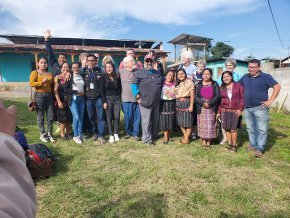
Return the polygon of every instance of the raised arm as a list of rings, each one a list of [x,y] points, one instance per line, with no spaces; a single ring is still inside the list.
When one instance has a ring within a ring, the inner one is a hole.
[[[51,36],[51,30],[45,30],[44,33],[44,37],[46,49],[46,51],[48,55],[48,63],[50,68],[52,68],[57,61],[54,53],[52,48],[50,40],[49,40]]]

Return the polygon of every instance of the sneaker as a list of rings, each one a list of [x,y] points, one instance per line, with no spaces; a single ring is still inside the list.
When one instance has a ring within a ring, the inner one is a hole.
[[[124,137],[125,139],[129,139],[131,136],[128,134],[127,133]]]
[[[109,143],[114,143],[115,139],[114,141],[114,136],[109,136]]]
[[[221,142],[219,143],[222,145],[226,144],[228,142],[227,138],[223,138]]]
[[[50,142],[56,142],[56,141],[52,134],[50,133],[47,134],[47,138],[48,138]]]
[[[40,136],[40,140],[46,143],[49,142],[49,139],[46,133],[42,133]]]
[[[115,141],[119,141],[120,139],[118,135],[119,134],[114,134],[114,139]]]
[[[255,152],[255,156],[256,158],[260,158],[264,155],[263,154],[261,151],[257,150]]]
[[[98,140],[101,144],[105,144],[106,142],[104,138],[103,137],[99,137]]]
[[[73,136],[73,141],[78,144],[82,144],[82,141],[80,137],[78,136],[74,137]]]
[[[196,133],[192,133],[191,136],[191,140],[196,140],[197,138]]]
[[[134,139],[137,141],[141,141],[141,138],[137,136],[134,136]]]

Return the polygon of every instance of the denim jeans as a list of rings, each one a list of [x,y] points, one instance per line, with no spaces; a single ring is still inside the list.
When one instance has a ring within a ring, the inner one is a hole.
[[[257,150],[261,151],[262,152],[264,151],[267,140],[268,129],[269,119],[269,109],[267,108],[263,108],[260,106],[256,106],[258,107],[249,108],[245,108],[245,118],[247,129],[247,130],[249,137],[250,145]]]
[[[148,143],[153,141],[157,139],[159,130],[159,103],[158,105],[154,105],[154,106],[150,108],[146,108],[140,105],[141,118],[142,132],[142,139],[144,143]]]
[[[122,107],[124,115],[125,130],[126,134],[132,135],[135,136],[139,136],[140,132],[140,128],[141,116],[139,106],[139,104],[135,102],[122,102]]]
[[[83,119],[84,115],[85,103],[84,96],[78,96],[74,95],[73,94],[71,103],[70,108],[72,114],[73,120],[73,125],[74,135],[75,137],[78,136],[82,137],[83,131]]]
[[[109,135],[118,134],[119,132],[120,115],[121,103],[121,96],[106,96],[106,100],[108,105],[108,109],[106,111],[107,124]],[[113,120],[113,124],[112,126],[112,122]]]
[[[37,105],[36,111],[37,113],[37,122],[39,130],[41,134],[45,133],[44,121],[44,117],[46,113],[47,121],[47,131],[50,133],[52,133],[53,125],[54,113],[54,109],[53,98],[52,93],[48,93],[36,92],[35,97],[35,101]]]
[[[101,98],[96,98],[98,99],[87,99],[86,102],[87,110],[89,118],[91,132],[95,134],[97,132],[96,121],[96,115],[97,113],[98,125],[98,135],[99,137],[103,137],[105,134],[105,126],[104,113],[103,106]]]

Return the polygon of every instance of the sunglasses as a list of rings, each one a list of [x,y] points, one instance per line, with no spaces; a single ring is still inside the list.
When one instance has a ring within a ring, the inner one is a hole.
[[[144,62],[148,63],[152,63],[154,61],[152,59],[148,59]]]

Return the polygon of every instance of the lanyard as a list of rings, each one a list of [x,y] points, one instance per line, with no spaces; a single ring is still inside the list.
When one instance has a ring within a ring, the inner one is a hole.
[[[92,69],[88,69],[91,83],[93,82],[94,74]]]

